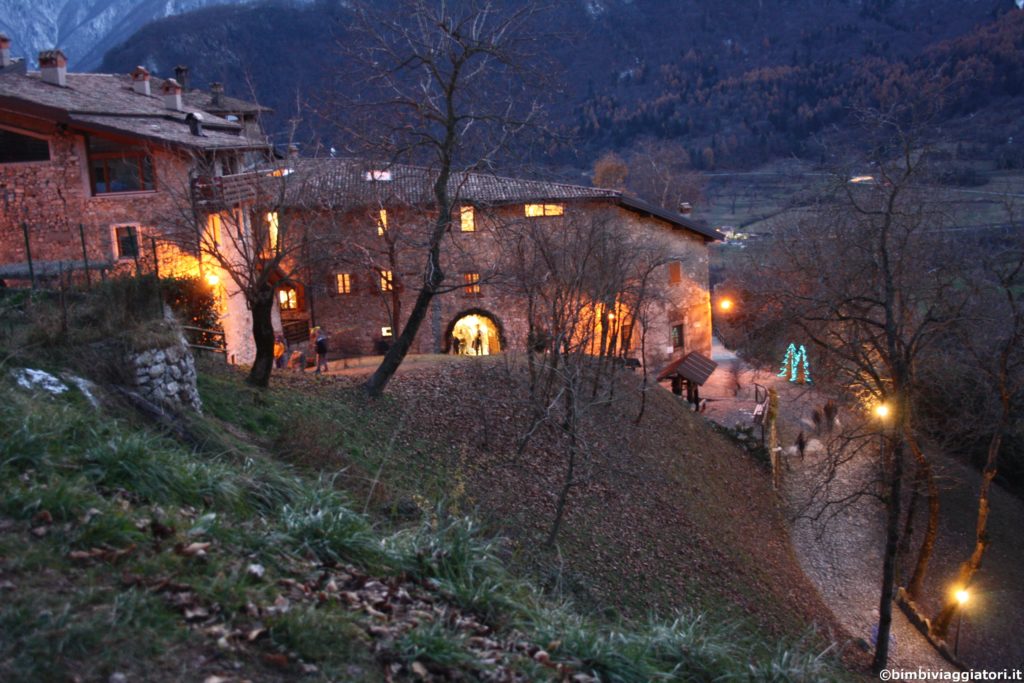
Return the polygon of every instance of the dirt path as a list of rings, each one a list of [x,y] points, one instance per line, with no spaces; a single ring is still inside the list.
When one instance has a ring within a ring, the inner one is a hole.
[[[862,497],[842,507],[807,504],[810,493],[823,478],[824,457],[812,441],[805,459],[786,457],[789,468],[783,476],[782,497],[791,525],[792,542],[801,564],[839,621],[855,636],[871,642],[877,611],[881,581],[882,537],[884,510],[877,500]],[[752,424],[754,382],[777,389],[779,396],[779,434],[781,446],[791,446],[799,432],[814,434],[811,412],[814,406],[823,402],[811,389],[747,367],[729,351],[716,345],[713,354],[720,366],[703,389],[701,395],[709,400],[705,416],[727,427]],[[890,667],[954,670],[909,623],[899,610],[894,610],[893,634],[894,642],[890,656]],[[871,464],[866,457],[843,464],[836,473],[835,484],[827,496],[832,500],[840,500],[859,489],[872,476]]]

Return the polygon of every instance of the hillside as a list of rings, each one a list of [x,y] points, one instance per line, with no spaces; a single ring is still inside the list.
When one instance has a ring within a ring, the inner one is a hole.
[[[696,168],[745,167],[791,154],[820,161],[822,135],[847,129],[857,108],[915,103],[922,94],[935,106],[932,123],[952,123],[988,111],[1022,110],[1021,13],[1012,0],[961,2],[950,0],[865,0],[861,2],[820,2],[813,0],[729,0],[713,4],[659,0],[590,0],[553,5],[538,35],[536,59],[553,76],[545,88],[550,117],[573,142],[549,146],[546,158],[585,169],[605,149],[626,151],[645,138],[681,140]],[[254,5],[212,8],[152,23],[108,53],[101,69],[124,73],[140,63],[164,75],[178,63],[189,63],[197,86],[216,80],[228,83],[228,93],[246,95],[250,81],[259,99],[279,112],[270,127],[279,132],[294,113],[296,98],[313,106],[303,114],[304,136],[318,135],[328,146],[345,144],[317,114],[324,93],[335,87],[349,88],[342,47],[358,44],[360,36],[347,33],[350,20],[344,4],[320,2],[303,8],[276,1]],[[992,158],[1002,155],[1021,165],[1016,149],[1002,149],[1012,130],[956,126],[964,144],[975,143]]]
[[[28,363],[59,373],[70,362],[75,373],[96,365],[95,346],[81,354],[61,345],[22,347],[12,356],[8,327],[0,387],[8,398],[1,408],[0,505],[0,676],[6,680],[54,680],[76,673],[84,680],[106,680],[116,672],[131,680],[384,680],[467,678],[489,680],[650,680],[673,670],[697,679],[785,676],[798,681],[841,677],[818,653],[841,634],[797,565],[759,466],[657,389],[641,429],[631,426],[634,376],[626,375],[617,400],[587,428],[588,438],[606,439],[574,497],[556,552],[537,543],[550,518],[552,479],[557,476],[558,441],[542,434],[513,461],[518,369],[500,359],[428,358],[397,377],[392,396],[368,406],[353,378],[281,374],[267,393],[242,388],[241,375],[217,363],[201,364],[200,387],[206,415],[178,423],[173,436],[135,411],[120,392],[93,385],[97,408],[80,388],[53,395],[17,384],[18,368]]]

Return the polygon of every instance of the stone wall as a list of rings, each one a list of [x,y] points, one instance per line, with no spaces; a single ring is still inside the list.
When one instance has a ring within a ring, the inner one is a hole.
[[[202,407],[196,384],[196,373],[194,359],[183,338],[179,343],[160,349],[152,349],[130,355],[130,361],[135,370],[135,383],[140,394],[155,404],[175,411],[188,410],[201,413]]]
[[[525,350],[528,325],[524,301],[502,264],[508,255],[509,226],[522,225],[522,203],[486,209],[478,208],[476,232],[450,231],[443,247],[446,293],[435,297],[412,350],[421,354],[446,351],[450,340],[446,337],[454,320],[469,312],[486,314],[502,329],[504,350]],[[671,283],[668,264],[660,266],[652,276],[652,291],[660,304],[650,322],[647,344],[648,358],[654,366],[690,351],[711,355],[711,312],[708,282],[708,248],[704,237],[657,219],[599,202],[567,204],[566,221],[581,215],[602,216],[629,227],[633,240],[679,263],[680,281]],[[365,265],[367,254],[381,267],[388,262],[384,240],[378,236],[374,216],[354,212],[341,222],[352,254],[340,255],[336,264],[326,266],[299,300],[305,311],[283,311],[283,320],[308,319],[312,305],[316,321],[331,337],[331,353],[368,354],[378,352],[382,328],[391,324],[388,313],[392,295],[380,293],[379,277]],[[390,229],[402,230],[397,257],[402,319],[413,307],[424,263],[423,251],[407,246],[419,244],[408,226],[425,221],[424,215],[389,208]],[[468,293],[461,284],[463,273],[478,273],[481,278],[480,293]],[[671,326],[684,324],[684,347],[674,348],[671,341]],[[350,273],[351,293],[337,293],[336,274]],[[557,226],[562,219],[547,217],[537,219]],[[638,339],[634,339],[633,348],[638,349]]]

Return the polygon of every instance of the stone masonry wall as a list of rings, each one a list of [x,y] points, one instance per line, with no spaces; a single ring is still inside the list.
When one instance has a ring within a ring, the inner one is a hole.
[[[150,349],[130,356],[130,361],[135,370],[135,382],[139,393],[152,402],[156,404],[174,411],[190,410],[202,414],[202,406],[196,383],[196,373],[194,359],[183,338],[179,343],[162,349]]]

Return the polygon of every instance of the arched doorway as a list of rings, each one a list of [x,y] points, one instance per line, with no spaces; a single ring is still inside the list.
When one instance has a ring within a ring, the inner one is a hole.
[[[444,349],[446,353],[455,353],[463,355],[492,355],[500,352],[504,346],[503,331],[500,321],[490,313],[481,309],[469,309],[458,314],[449,325],[445,339]]]

